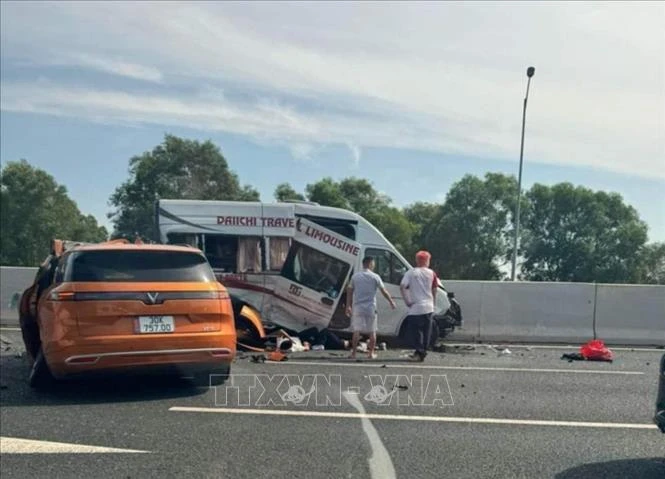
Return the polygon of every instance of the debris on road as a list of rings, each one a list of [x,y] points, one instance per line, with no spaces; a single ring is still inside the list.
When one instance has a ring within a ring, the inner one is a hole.
[[[402,390],[407,390],[409,389],[408,386],[401,385],[395,384],[393,387],[393,389]]]
[[[356,350],[358,352],[363,352],[363,353],[368,351],[368,347],[367,343],[363,342],[359,342],[357,347]]]
[[[595,339],[590,341],[584,345],[580,348],[580,352],[586,360],[595,361],[605,361],[612,362],[613,358],[613,354],[611,350],[605,346],[604,341]]]
[[[511,351],[507,348],[506,348],[499,351],[498,356],[507,356],[512,354]]]
[[[574,361],[586,360],[585,359],[581,353],[566,353],[562,355],[561,359],[564,360],[568,360],[569,363],[572,363]]]
[[[600,340],[592,340],[581,346],[579,353],[566,353],[561,356],[561,360],[568,360],[568,362],[579,361],[598,361],[613,362],[613,354],[611,350],[605,346],[604,342]]]
[[[268,361],[275,362],[287,361],[288,357],[283,353],[279,351],[274,351],[269,354],[267,358]]]

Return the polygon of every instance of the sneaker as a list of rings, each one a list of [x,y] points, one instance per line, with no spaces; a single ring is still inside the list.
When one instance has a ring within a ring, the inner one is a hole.
[[[377,359],[378,357],[377,353],[372,353],[368,355],[368,358],[371,359]]]
[[[425,356],[424,354],[417,352],[415,352],[409,356],[410,359],[417,362],[423,362],[425,358]]]

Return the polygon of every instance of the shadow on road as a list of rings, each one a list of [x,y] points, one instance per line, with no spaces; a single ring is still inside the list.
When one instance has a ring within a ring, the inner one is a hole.
[[[634,459],[620,460],[597,463],[587,464],[563,471],[555,476],[556,479],[589,479],[593,478],[614,479],[634,478],[647,479],[661,479],[665,478],[665,458],[645,458],[641,459]]]
[[[58,382],[46,391],[36,391],[28,385],[29,368],[25,359],[5,355],[0,358],[0,382],[2,386],[0,393],[0,406],[36,406],[90,404],[149,401],[189,397],[205,394],[209,388],[198,388],[188,379],[169,376],[111,376],[99,378],[76,379]]]

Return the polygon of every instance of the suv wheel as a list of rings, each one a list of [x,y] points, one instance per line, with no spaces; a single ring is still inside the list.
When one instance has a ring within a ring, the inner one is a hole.
[[[54,384],[54,379],[48,367],[41,347],[40,347],[32,367],[29,378],[29,385],[36,389],[46,389]]]
[[[222,385],[228,378],[230,374],[230,365],[228,366],[214,369],[204,373],[198,373],[193,376],[193,383],[198,387],[208,387]]]

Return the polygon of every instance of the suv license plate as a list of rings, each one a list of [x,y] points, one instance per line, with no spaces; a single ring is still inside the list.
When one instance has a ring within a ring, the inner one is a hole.
[[[138,319],[139,333],[143,334],[150,333],[173,333],[175,329],[173,316],[140,316]]]

